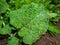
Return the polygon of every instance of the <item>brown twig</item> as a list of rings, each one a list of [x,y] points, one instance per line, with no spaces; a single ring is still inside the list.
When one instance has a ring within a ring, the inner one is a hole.
[[[47,39],[55,45],[57,45],[56,42],[51,39],[52,38],[46,37],[46,39]]]

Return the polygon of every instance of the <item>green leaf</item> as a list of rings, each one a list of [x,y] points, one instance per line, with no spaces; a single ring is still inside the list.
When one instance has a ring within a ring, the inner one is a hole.
[[[24,26],[30,22],[30,20],[32,20],[39,12],[40,14],[40,10],[42,9],[39,8],[43,8],[45,7],[41,6],[40,7],[36,4],[33,3],[28,5],[23,5],[20,9],[12,11],[9,13],[10,21],[10,23],[14,26],[18,28],[22,28],[20,27]],[[33,8],[33,6],[34,6],[34,7]]]
[[[0,19],[0,27],[2,27],[2,21]]]
[[[24,2],[28,4],[32,2],[32,0],[23,0],[26,1]]]
[[[19,0],[15,0],[15,4],[16,8],[19,8],[21,4],[21,1]]]
[[[57,15],[57,13],[49,13],[47,14],[51,17],[50,18],[58,16]]]
[[[40,36],[40,35],[44,34],[47,30],[48,26],[48,15],[46,11],[45,12],[44,7],[45,6],[41,5],[40,6],[34,3],[28,5],[24,5],[21,7],[22,8],[17,10],[10,12],[9,16],[10,14],[10,23],[14,26],[18,28],[21,28],[22,27],[21,31],[18,32],[19,36],[22,36],[23,38],[23,42],[29,44],[31,44],[37,40]],[[46,25],[46,26],[45,27],[45,25]],[[30,42],[30,40],[31,40],[31,41]]]
[[[8,26],[10,25],[4,25],[6,26],[2,27],[3,22],[4,21],[0,20],[0,34],[6,35],[4,34],[10,34],[11,32],[11,27]]]
[[[60,13],[58,14],[56,14],[58,15],[53,18],[49,20],[52,20],[50,21],[58,22],[60,18]]]
[[[18,45],[19,41],[19,39],[13,36],[14,37],[9,38],[11,39],[9,40],[7,45]]]
[[[48,29],[50,31],[54,33],[60,34],[60,29],[56,26],[55,26],[51,23],[50,22]]]
[[[9,14],[10,20],[10,24],[11,24],[17,28],[21,28],[21,29],[18,33],[19,36],[23,37],[23,42],[28,44],[32,44],[33,43],[38,39],[39,39],[39,37],[45,33],[47,31],[49,23],[49,19],[56,16],[58,14],[52,13],[51,13],[48,11],[46,11],[44,6],[45,5],[41,4],[40,5],[33,3],[29,4],[26,4],[22,6],[21,7],[21,8],[10,12]],[[30,42],[30,40],[31,40],[31,41]]]
[[[39,3],[40,3],[41,0],[33,0],[34,2]]]
[[[9,10],[9,7],[6,1],[7,0],[0,0],[0,13],[2,13],[6,11],[8,8]]]
[[[11,32],[11,27],[8,26],[10,25],[6,25],[6,26],[2,28],[1,26],[0,29],[0,34],[6,35],[4,34],[10,34]]]

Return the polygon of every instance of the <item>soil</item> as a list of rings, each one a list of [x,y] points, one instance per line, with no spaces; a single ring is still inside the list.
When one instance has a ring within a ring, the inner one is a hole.
[[[52,37],[49,33],[46,33],[46,34],[41,37],[43,38],[41,38],[36,42],[32,45],[60,45],[60,35],[58,34],[56,34],[56,35]],[[0,45],[6,45],[8,40],[7,36],[6,38],[2,39],[0,37]],[[60,29],[60,21],[55,25],[58,26]],[[19,43],[19,45],[25,45],[20,43]]]

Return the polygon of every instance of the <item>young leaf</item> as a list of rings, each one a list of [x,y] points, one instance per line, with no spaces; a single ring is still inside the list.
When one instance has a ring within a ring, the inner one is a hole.
[[[6,11],[8,8],[9,10],[9,7],[6,1],[7,0],[0,0],[0,13],[2,13]]]
[[[58,16],[57,15],[57,13],[49,13],[47,14],[51,17],[50,18]]]
[[[6,35],[4,34],[10,34],[11,33],[11,29],[8,24],[7,26],[6,24],[6,26],[2,28],[1,26],[0,29],[0,34]]]
[[[50,31],[54,33],[60,34],[60,29],[52,24],[53,23],[50,23],[48,29]]]
[[[15,5],[17,10],[19,8],[21,4],[21,0],[15,0]]]
[[[19,39],[17,39],[17,38],[13,36],[14,37],[9,38],[11,39],[9,40],[7,45],[18,45],[19,41]]]
[[[51,19],[52,21],[57,22],[58,22],[60,18],[60,14],[59,14],[53,19]]]
[[[6,35],[4,34],[10,34],[11,32],[11,27],[8,26],[10,25],[4,25],[6,26],[2,27],[3,22],[4,21],[0,20],[0,34]]]
[[[24,2],[28,4],[32,2],[32,0],[23,0],[26,1]]]

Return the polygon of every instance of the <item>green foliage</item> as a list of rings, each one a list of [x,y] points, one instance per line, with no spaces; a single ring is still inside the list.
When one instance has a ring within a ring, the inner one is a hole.
[[[7,45],[18,45],[19,41],[19,39],[13,36],[11,37],[10,38]]]
[[[39,38],[47,32],[48,29],[52,35],[52,33],[55,33],[60,34],[60,29],[56,26],[51,23],[51,21],[54,22],[58,22],[60,18],[60,10],[58,10],[57,5],[59,5],[60,4],[59,0],[52,1],[53,0],[37,0],[39,1],[35,0],[9,0],[11,1],[5,0],[0,0],[0,34],[3,35],[7,35],[7,33],[10,37],[10,39],[7,44],[8,45],[18,45],[19,41],[23,42],[27,44],[31,44],[30,45],[37,41]],[[54,2],[56,1],[57,3]]]
[[[18,35],[23,37],[23,40],[25,43],[31,44],[36,41],[35,40],[37,40],[39,38],[40,35],[44,34],[47,31],[47,28],[48,28],[48,22],[50,22],[48,21],[49,20],[48,18],[49,18],[49,16],[48,13],[45,11],[44,6],[42,4],[40,6],[34,3],[28,5],[24,5],[20,9],[13,11],[9,14],[10,15],[10,19],[11,19],[10,22],[14,26],[18,28],[21,28],[21,30],[18,33]],[[44,25],[46,25],[45,27]],[[30,41],[32,39],[32,41]],[[11,16],[11,15],[13,15]],[[45,17],[45,16],[47,16]],[[14,19],[12,20],[12,19]],[[23,32],[25,32],[23,33]],[[29,32],[31,32],[29,33]],[[27,36],[27,35],[29,35]],[[27,10],[27,11],[26,11]],[[34,12],[34,13],[33,12]],[[13,20],[14,20],[14,21]],[[22,27],[22,28],[21,27]],[[38,30],[38,31],[37,31]],[[37,35],[37,36],[36,36]]]
[[[9,7],[7,3],[6,4],[6,0],[0,0],[0,13],[4,13],[5,11],[9,9]]]
[[[60,0],[54,0],[55,5],[56,4],[60,4]]]
[[[6,35],[4,34],[10,34],[11,32],[11,27],[8,26],[10,25],[5,25],[5,24],[1,19],[0,22],[0,34]],[[2,26],[3,26],[3,27],[2,28]]]
[[[31,15],[36,16],[32,18],[32,20],[29,21],[29,23],[26,24],[27,25],[22,27],[22,29],[18,33],[18,35],[23,37],[23,42],[28,43],[28,44],[31,44],[34,42],[39,38],[40,35],[44,34],[47,31],[49,20],[48,18],[49,17],[46,11],[44,10],[44,8],[43,8],[44,6],[42,5],[40,6],[40,8],[38,6],[36,7],[36,5],[33,6],[34,9],[38,8],[37,9],[40,9],[41,10],[35,11],[35,14],[30,13]],[[33,10],[31,6],[30,10]],[[36,8],[34,8],[34,6],[35,6]],[[29,19],[29,18],[26,18]],[[27,7],[25,6],[25,7]],[[27,8],[27,9],[29,9]],[[40,12],[40,11],[42,11]],[[37,14],[35,15],[35,14]],[[45,25],[47,25],[45,26]],[[23,32],[25,32],[23,33]],[[27,35],[29,35],[27,36]],[[33,4],[32,4],[33,5]],[[28,10],[27,10],[28,11]],[[39,12],[38,12],[39,11]],[[28,13],[27,13],[28,14]],[[31,17],[30,18],[31,18]],[[28,20],[27,20],[28,21]],[[38,31],[37,31],[38,30]],[[30,40],[31,40],[31,41]]]
[[[54,24],[50,23],[48,28],[49,30],[50,31],[54,33],[60,34],[60,29],[57,27],[52,25]]]
[[[7,24],[6,26],[2,28],[0,26],[0,34],[5,34],[3,35],[7,34],[10,34],[11,33],[11,29]]]

